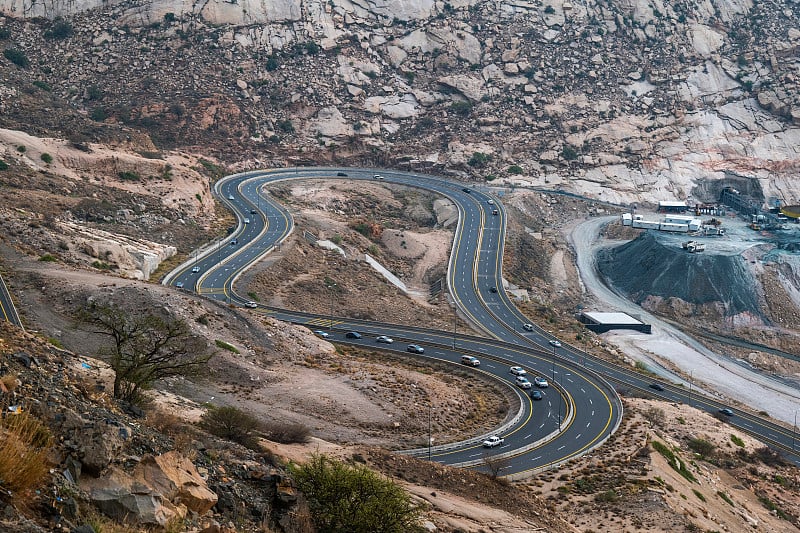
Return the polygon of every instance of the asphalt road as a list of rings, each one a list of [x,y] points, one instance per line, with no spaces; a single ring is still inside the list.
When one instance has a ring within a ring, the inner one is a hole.
[[[460,211],[448,271],[448,287],[461,313],[491,338],[472,337],[387,323],[370,323],[338,317],[284,311],[257,305],[258,310],[284,320],[307,325],[312,329],[329,328],[333,341],[347,342],[342,333],[353,329],[366,335],[356,343],[403,350],[410,341],[426,347],[425,356],[456,362],[464,352],[473,354],[482,361],[480,371],[508,383],[517,392],[507,368],[511,365],[524,366],[530,374],[547,377],[555,387],[548,388],[542,401],[532,402],[526,394],[517,394],[520,409],[498,430],[506,439],[504,446],[484,451],[477,442],[487,435],[450,446],[431,448],[431,459],[451,464],[485,468],[485,456],[503,457],[504,466],[501,475],[522,477],[533,470],[555,466],[589,451],[604,441],[617,427],[623,413],[617,395],[605,379],[618,388],[687,403],[716,413],[723,405],[694,393],[690,399],[683,388],[666,385],[664,392],[651,389],[652,380],[626,368],[598,360],[570,346],[552,347],[552,335],[538,328],[526,332],[521,326],[529,321],[517,310],[503,289],[501,269],[506,216],[498,199],[480,191],[449,180],[401,172],[358,169],[297,168],[243,173],[225,178],[216,185],[216,193],[236,213],[239,225],[226,239],[213,244],[168,275],[164,281],[224,302],[245,305],[249,302],[232,289],[239,274],[283,242],[295,228],[288,212],[261,189],[264,184],[280,180],[322,178],[375,180],[378,173],[381,180],[431,190],[452,199]],[[736,411],[729,421],[744,431],[756,435],[799,462],[797,456],[789,453],[796,444],[793,432],[747,413]],[[398,340],[394,345],[375,344],[374,337],[386,334]],[[424,456],[428,449],[411,452]]]

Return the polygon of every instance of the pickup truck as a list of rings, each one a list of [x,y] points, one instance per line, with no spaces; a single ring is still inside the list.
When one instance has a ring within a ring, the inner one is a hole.
[[[491,448],[502,445],[504,442],[504,438],[497,436],[492,436],[483,442],[483,447],[487,448]]]

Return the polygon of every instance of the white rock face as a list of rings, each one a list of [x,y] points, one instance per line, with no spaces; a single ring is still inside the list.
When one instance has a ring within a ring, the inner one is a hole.
[[[446,28],[434,28],[427,30],[420,29],[413,32],[398,41],[404,50],[408,53],[422,52],[431,53],[436,50],[449,52],[453,55],[473,64],[477,64],[480,60],[482,53],[481,44],[475,36],[468,32],[445,27]]]
[[[379,113],[391,119],[400,119],[409,118],[418,115],[419,104],[413,94],[408,93],[401,96],[391,96],[385,97],[379,96],[367,98],[364,104],[364,110],[375,114]]]
[[[335,107],[327,107],[320,110],[317,115],[311,122],[309,127],[310,131],[321,136],[336,140],[342,140],[353,136],[354,132],[353,128],[344,117],[339,109]]]
[[[717,32],[708,26],[700,24],[693,24],[690,28],[690,38],[695,51],[702,56],[707,57],[718,50],[724,43],[724,35]]]
[[[151,274],[157,269],[161,262],[175,255],[177,251],[175,247],[133,238],[119,234],[115,234],[69,222],[63,222],[64,237],[71,241],[77,251],[84,254],[90,258],[96,258],[98,263],[104,263],[118,266],[118,273],[125,277],[143,280],[148,280]]]

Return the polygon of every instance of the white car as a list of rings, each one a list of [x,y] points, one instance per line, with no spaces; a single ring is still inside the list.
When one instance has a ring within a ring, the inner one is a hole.
[[[377,174],[373,176],[373,178],[378,180],[382,180],[385,178],[381,175]]]
[[[519,366],[514,366],[510,368],[510,372],[514,375],[518,376],[522,376],[526,374],[526,370]]]
[[[199,273],[200,271],[200,267],[196,266],[195,265],[192,269],[192,273]]]
[[[551,340],[549,341],[550,345],[551,345],[555,347],[560,347],[561,345],[560,341],[556,340]]]
[[[526,323],[522,326],[524,330],[529,331],[533,331],[534,327],[533,325],[529,323]]]
[[[522,376],[517,376],[516,381],[516,385],[522,389],[530,389],[532,386],[530,382],[526,377]]]
[[[486,202],[490,205],[494,205],[494,201],[491,199],[490,199]]]
[[[483,442],[483,447],[487,448],[491,448],[502,445],[505,439],[498,436],[492,436]]]
[[[380,336],[376,338],[376,342],[380,343],[391,344],[394,342],[393,339],[387,336],[383,335]]]
[[[246,307],[251,308],[257,308],[258,306],[258,304],[256,302],[252,301],[248,301],[245,305]]]
[[[329,333],[322,330],[316,330],[312,332],[314,333],[314,334],[322,338],[326,338],[330,337],[330,334]]]
[[[228,199],[232,201],[235,199],[233,195],[232,194],[228,196]]]
[[[534,382],[538,388],[545,388],[549,387],[549,383],[548,382],[545,378],[538,376],[534,378]]]
[[[248,224],[250,223],[250,219],[248,218],[244,218],[244,224]]]

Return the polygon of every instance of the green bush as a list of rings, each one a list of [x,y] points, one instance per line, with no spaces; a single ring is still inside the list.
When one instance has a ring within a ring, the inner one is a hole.
[[[310,438],[310,429],[305,425],[297,423],[270,422],[263,425],[263,431],[265,435],[269,440],[283,444],[302,443],[308,442]]]
[[[279,68],[279,64],[277,60],[274,56],[271,56],[267,58],[265,66],[266,70],[270,72],[277,70]]]
[[[286,133],[293,133],[295,130],[293,123],[288,119],[280,120],[276,123],[276,127],[280,130]]]
[[[11,36],[11,32],[9,28],[5,26],[1,26],[3,27],[0,27],[0,40],[6,40],[10,38]]]
[[[562,150],[562,156],[565,160],[570,161],[574,160],[578,158],[579,154],[575,148],[569,145],[565,145]]]
[[[51,86],[47,83],[43,81],[39,80],[37,80],[32,82],[32,84],[38,88],[47,92],[51,92]]]
[[[600,493],[595,496],[595,500],[599,502],[605,502],[609,503],[619,501],[619,496],[614,489],[610,489],[601,493]]]
[[[677,457],[673,451],[661,442],[654,440],[651,443],[652,447],[662,455],[666,459],[670,466],[686,479],[693,482],[697,482],[694,476],[686,467],[685,463]]]
[[[57,262],[58,260],[55,256],[46,253],[41,256],[40,255],[39,261],[46,262]]]
[[[513,165],[508,168],[508,172],[509,174],[518,175],[523,173],[523,170],[521,166],[517,165]]]
[[[123,171],[118,173],[119,180],[128,181],[139,181],[141,178],[139,174],[133,171]]]
[[[49,165],[53,162],[53,156],[48,153],[43,153],[40,155],[40,159],[45,163]]]
[[[691,450],[703,457],[708,457],[714,452],[715,448],[714,444],[704,439],[698,438],[693,438],[688,441],[688,445]]]
[[[74,31],[72,24],[68,21],[60,17],[57,17],[50,28],[43,33],[44,37],[48,39],[64,39],[71,36]]]
[[[0,171],[5,170],[6,170],[10,167],[9,166],[5,161],[1,160],[0,161]]]
[[[467,116],[471,113],[472,109],[472,103],[465,101],[456,101],[451,104],[450,109],[455,113],[462,116]]]
[[[741,438],[736,435],[732,434],[731,437],[731,441],[736,445],[743,448],[745,447],[745,443],[744,442]]]
[[[477,168],[481,168],[485,166],[488,162],[490,160],[490,156],[484,153],[480,152],[474,152],[470,159],[468,160],[467,165]]]
[[[308,462],[302,465],[289,465],[296,485],[304,494],[308,502],[314,524],[319,532],[336,532],[369,533],[375,532],[394,533],[417,532],[421,530],[419,523],[419,511],[408,494],[396,483],[360,464],[351,465],[316,453]]]
[[[731,506],[735,506],[734,502],[732,500],[725,492],[721,491],[717,491],[717,495],[721,498],[727,503]]]
[[[216,346],[227,351],[237,354],[241,352],[234,346],[224,341],[217,339],[215,342]]]
[[[22,68],[26,68],[29,64],[29,61],[25,53],[21,50],[17,48],[6,48],[3,53],[4,57],[16,65]]]
[[[230,441],[238,443],[253,449],[257,448],[257,433],[261,428],[261,423],[253,416],[233,406],[215,407],[211,406],[201,418],[200,426],[211,434]]]
[[[693,492],[696,496],[699,499],[703,502],[706,502],[706,499],[704,495],[696,489],[692,489]]]

